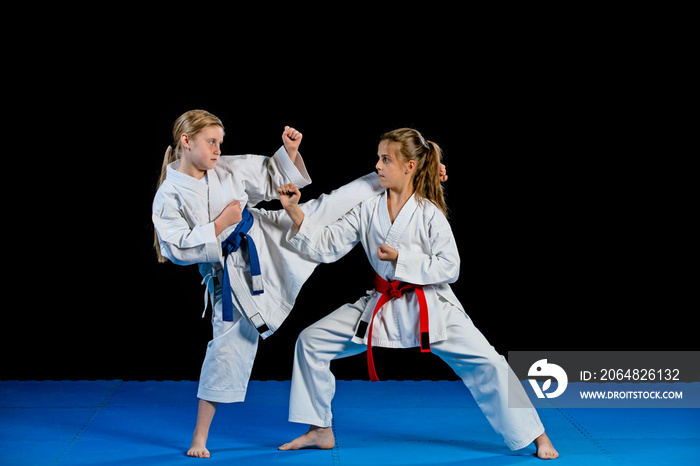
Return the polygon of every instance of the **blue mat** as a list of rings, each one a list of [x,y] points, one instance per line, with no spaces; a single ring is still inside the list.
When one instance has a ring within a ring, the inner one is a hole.
[[[197,411],[197,382],[47,381],[1,381],[0,386],[0,465],[175,465],[179,464],[310,465],[479,465],[542,464],[534,455],[534,445],[516,452],[509,451],[492,429],[461,382],[393,381],[374,383],[359,381],[339,381],[334,402],[336,446],[333,450],[276,451],[278,446],[305,432],[305,426],[287,423],[289,382],[251,381],[245,403],[220,405],[213,423],[208,445],[213,457],[207,460],[188,458],[185,454],[190,442]],[[538,410],[547,432],[561,456],[554,465],[697,465],[700,457],[700,409],[572,409],[552,408]]]

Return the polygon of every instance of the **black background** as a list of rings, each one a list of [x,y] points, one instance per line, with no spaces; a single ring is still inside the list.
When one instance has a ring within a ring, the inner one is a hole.
[[[9,114],[13,148],[7,151],[5,195],[9,205],[4,226],[8,236],[2,324],[2,379],[197,379],[211,329],[210,314],[201,320],[203,287],[196,268],[157,263],[152,244],[151,204],[173,121],[186,110],[203,107],[221,118],[226,128],[223,154],[256,153],[270,155],[280,146],[283,127],[290,124],[304,133],[301,152],[314,183],[301,193],[309,200],[374,169],[378,135],[401,126],[412,126],[443,147],[449,178],[445,185],[451,221],[462,259],[461,276],[452,287],[474,322],[501,354],[516,350],[696,350],[692,306],[680,297],[692,281],[686,273],[690,211],[684,207],[689,187],[667,137],[670,117],[664,96],[675,92],[649,75],[644,58],[583,40],[558,40],[522,30],[502,40],[492,35],[459,34],[426,45],[405,36],[403,42],[361,45],[351,40],[324,45],[320,35],[303,43],[276,40],[254,50],[246,40],[232,45],[206,42],[197,50],[181,53],[171,44],[124,50],[121,45],[105,45],[95,57],[78,50],[90,37],[82,37],[36,72],[28,72],[26,58],[17,62],[12,90],[18,111]],[[294,343],[300,330],[371,288],[372,272],[360,247],[337,263],[319,266],[303,288],[290,317],[276,334],[260,344],[252,379],[289,379]],[[435,356],[410,350],[375,350],[381,379],[455,378],[451,370]],[[367,379],[364,356],[334,362],[338,379]]]

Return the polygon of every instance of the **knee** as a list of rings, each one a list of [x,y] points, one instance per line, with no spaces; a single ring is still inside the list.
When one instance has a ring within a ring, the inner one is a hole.
[[[505,358],[500,354],[496,350],[492,345],[485,343],[478,348],[474,351],[473,356],[475,364],[480,366],[489,367],[495,367],[505,363]]]
[[[307,352],[311,350],[315,347],[317,342],[319,338],[318,331],[313,328],[313,326],[305,329],[300,333],[297,339],[296,345],[297,351],[302,351]]]
[[[503,370],[507,368],[507,363],[503,357],[494,350],[481,354],[477,361],[475,370],[482,376],[489,379],[495,377]]]
[[[483,356],[486,364],[490,366],[499,366],[505,364],[507,364],[505,359],[502,355],[497,352],[492,345],[487,352]]]
[[[490,379],[496,376],[507,364],[504,358],[491,347],[482,351],[452,351],[448,352],[436,351],[435,345],[433,351],[438,353],[438,355],[449,364],[456,373],[462,378],[466,376]]]

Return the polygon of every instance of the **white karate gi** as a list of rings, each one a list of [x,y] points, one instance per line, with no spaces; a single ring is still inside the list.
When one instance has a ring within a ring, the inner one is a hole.
[[[272,157],[252,155],[221,157],[215,167],[207,172],[205,179],[199,180],[178,172],[179,161],[167,166],[167,177],[156,194],[153,205],[153,222],[158,235],[163,256],[180,265],[198,264],[212,298],[213,339],[209,342],[200,377],[198,397],[213,402],[235,402],[244,400],[259,337],[266,338],[277,330],[291,310],[300,288],[319,263],[300,253],[284,240],[291,223],[284,210],[268,211],[251,207],[261,201],[279,198],[276,189],[280,184],[295,183],[299,188],[308,185],[310,181],[300,155],[295,166],[282,146]],[[237,226],[231,225],[217,237],[213,222],[227,205],[235,200],[248,208],[254,218],[254,223],[248,234],[256,242],[265,293],[252,295],[248,247],[245,240],[240,249],[228,256],[229,279],[235,308],[233,322],[222,321],[222,303],[223,259],[221,244]],[[334,191],[301,205],[306,214],[325,223],[333,222],[361,201],[377,194],[381,188],[376,174],[369,174]]]
[[[545,431],[534,408],[508,408],[509,377],[515,377],[504,358],[500,356],[473,324],[449,286],[458,279],[460,261],[454,237],[447,219],[435,205],[428,201],[418,202],[413,195],[406,203],[392,225],[387,206],[387,194],[383,193],[360,204],[338,221],[325,227],[312,218],[305,218],[300,230],[291,229],[287,236],[288,241],[301,251],[322,262],[333,262],[348,252],[360,241],[374,270],[383,278],[424,286],[429,316],[431,350],[450,365],[463,381],[495,430],[502,435],[507,446],[515,450],[526,446]],[[335,390],[335,379],[330,370],[330,361],[367,351],[367,331],[362,338],[355,335],[362,320],[368,324],[380,294],[374,290],[353,304],[345,305],[303,331],[297,340],[290,398],[289,421],[325,427],[331,426],[331,403]],[[375,317],[372,338],[374,347],[419,347],[419,305],[415,292],[408,292],[385,304]],[[377,248],[384,243],[398,251],[398,258],[396,262],[378,260]],[[519,406],[528,405],[529,401],[519,382],[511,379],[520,390],[510,396],[519,398]]]

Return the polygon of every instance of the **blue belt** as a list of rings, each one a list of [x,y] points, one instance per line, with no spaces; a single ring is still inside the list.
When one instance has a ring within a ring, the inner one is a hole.
[[[247,234],[253,226],[254,218],[247,208],[244,208],[242,212],[242,219],[234,230],[222,244],[222,252],[224,256],[224,280],[222,293],[223,311],[223,321],[233,321],[233,303],[228,272],[228,266],[227,259],[230,253],[237,251],[243,238],[247,238],[248,244],[250,266],[252,278],[252,295],[258,295],[264,293],[262,282],[261,270],[256,247],[252,237]]]

